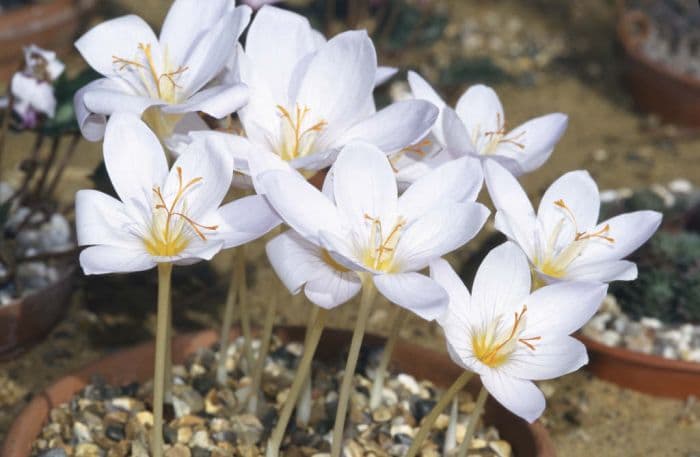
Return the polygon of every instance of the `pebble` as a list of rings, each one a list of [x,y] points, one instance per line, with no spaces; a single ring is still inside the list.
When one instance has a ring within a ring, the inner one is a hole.
[[[250,386],[250,380],[234,369],[226,386],[219,386],[206,381],[216,370],[215,354],[209,350],[201,350],[186,365],[174,367],[173,405],[166,408],[166,416],[172,418],[164,425],[165,457],[263,457],[267,438],[277,419],[279,405],[260,402],[260,415],[246,414],[234,399],[236,390]],[[111,386],[100,380],[95,380],[68,404],[56,407],[50,413],[51,422],[44,427],[32,453],[32,457],[148,457],[154,415],[145,409],[152,399],[151,381],[123,388]],[[433,408],[440,391],[429,382],[417,380],[409,375],[388,376],[383,394],[384,402],[372,412],[369,408],[368,395],[372,382],[363,369],[356,374],[345,443],[346,456],[361,457],[397,457],[406,455],[422,418]],[[330,434],[337,404],[338,368],[342,365],[314,366],[312,410],[307,428],[291,426],[282,455],[289,457],[328,456]],[[286,368],[270,357],[263,381],[274,387],[265,387],[266,398],[273,398],[282,390],[287,390],[294,369]],[[509,456],[499,442],[498,432],[492,428],[478,428],[475,438],[483,457]],[[425,443],[422,456],[437,457],[444,442],[444,435],[449,419],[445,414],[439,416],[436,426]],[[464,436],[468,412],[474,409],[471,395],[460,395],[457,404],[457,435]],[[282,347],[287,354],[304,352],[297,346],[289,345]],[[207,400],[219,406],[211,413],[206,412]],[[239,357],[240,346],[236,349],[226,357]],[[285,381],[280,382],[267,376],[278,376]],[[291,368],[298,361],[294,358],[289,360]],[[267,369],[275,363],[278,371]],[[369,360],[366,373],[373,368]],[[279,342],[272,350],[279,352]]]

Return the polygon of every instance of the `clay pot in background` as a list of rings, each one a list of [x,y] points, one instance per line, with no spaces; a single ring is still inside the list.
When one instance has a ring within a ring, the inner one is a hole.
[[[33,5],[15,8],[11,9],[0,14],[0,81],[8,81],[12,73],[17,70],[23,57],[23,46],[33,44],[64,54],[73,49],[73,43],[79,33],[86,25],[88,15],[94,8],[97,0],[54,0]]]

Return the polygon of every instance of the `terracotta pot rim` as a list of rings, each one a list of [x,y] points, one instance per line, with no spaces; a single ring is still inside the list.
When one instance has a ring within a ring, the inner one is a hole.
[[[22,306],[26,300],[43,292],[47,289],[52,287],[60,283],[70,280],[77,273],[78,267],[77,262],[71,260],[68,264],[67,269],[60,275],[58,279],[52,282],[46,286],[22,297],[16,298],[10,303],[6,305],[0,305],[0,316]]]
[[[31,400],[15,419],[1,448],[3,457],[29,457],[32,443],[45,422],[51,407],[58,402],[64,402],[85,386],[93,373],[105,371],[105,367],[114,362],[132,360],[135,354],[152,353],[154,344],[149,341],[114,353],[92,362],[80,369],[57,380]],[[486,411],[485,420],[502,431],[503,424],[508,424],[515,435],[521,437],[528,435],[528,440],[535,449],[535,455],[541,457],[554,457],[556,453],[547,431],[540,421],[530,424],[510,414],[503,414],[504,409],[494,401],[488,400]],[[207,346],[218,340],[218,335],[212,329],[199,332],[180,334],[173,337],[173,354],[177,363],[200,347]],[[395,350],[398,360],[401,356],[397,353],[418,349],[418,357],[432,355],[433,364],[438,368],[448,359],[446,355],[405,341],[398,341]],[[276,333],[289,340],[302,340],[306,327],[281,326],[276,328]],[[337,340],[341,338],[349,340],[350,331],[327,328],[324,332],[325,337]],[[382,337],[369,334],[365,336],[366,346],[375,346],[383,341]],[[452,372],[460,369],[452,364],[448,370],[437,370],[437,378],[445,378],[445,371]],[[127,379],[130,375],[137,379],[138,374],[126,374]],[[433,381],[439,386],[445,383]],[[323,346],[319,346],[319,352],[323,350]],[[233,337],[238,334],[234,330]]]
[[[630,15],[630,11],[623,8],[619,8],[620,13],[618,22],[616,27],[618,38],[629,58],[634,60],[648,68],[652,71],[673,80],[683,85],[690,86],[691,89],[700,90],[700,80],[687,75],[674,72],[666,66],[653,60],[644,54],[639,48],[639,46],[627,31],[626,28]]]
[[[96,4],[96,0],[53,0],[50,2],[23,6],[11,9],[0,15],[0,24],[10,24],[15,23],[25,25],[24,29],[28,30],[28,34],[32,34],[36,32],[37,28],[32,26],[28,23],[28,19],[43,19],[45,24],[55,24],[63,22],[68,18],[90,9]],[[4,34],[0,29],[0,41],[7,39],[17,39],[16,35],[10,35]],[[47,26],[38,28],[42,29]]]
[[[685,372],[699,375],[698,381],[700,382],[700,363],[674,359],[668,359],[660,356],[648,354],[616,346],[610,346],[579,333],[575,336],[585,344],[590,351],[604,354],[609,357],[624,360],[629,363],[655,368],[661,371],[676,371]]]

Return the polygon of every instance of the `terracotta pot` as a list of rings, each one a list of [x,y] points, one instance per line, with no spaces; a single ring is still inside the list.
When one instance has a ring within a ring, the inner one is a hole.
[[[32,343],[40,339],[48,333],[63,315],[66,310],[73,287],[73,281],[76,275],[77,267],[72,263],[57,281],[42,290],[17,300],[9,305],[0,306],[0,359],[8,358],[15,355]]]
[[[624,348],[608,346],[578,333],[577,338],[583,342],[588,349],[590,360],[587,369],[600,378],[630,389],[653,395],[685,399],[691,395],[696,397],[700,396],[700,363],[674,360],[629,350]]]
[[[658,114],[663,120],[691,127],[700,127],[700,81],[688,75],[674,73],[662,64],[654,61],[647,57],[642,50],[642,45],[650,27],[649,20],[644,14],[638,11],[626,11],[620,7],[621,12],[617,30],[619,40],[625,52],[624,73],[625,80],[637,106],[642,110]]]
[[[46,422],[51,408],[68,400],[88,383],[92,375],[98,373],[111,383],[118,384],[147,380],[152,376],[154,347],[150,342],[106,357],[73,374],[61,379],[36,396],[14,421],[0,454],[4,457],[29,457],[32,444]],[[529,424],[513,416],[494,401],[488,401],[484,418],[486,422],[497,427],[502,437],[511,443],[515,454],[521,457],[553,457],[555,453],[547,432],[541,423]],[[450,361],[446,355],[407,342],[398,342],[393,357],[394,365],[400,370],[413,375],[420,379],[428,379],[442,386],[449,385],[460,373],[460,369]],[[198,348],[208,346],[218,339],[213,330],[194,334],[177,335],[173,341],[173,355],[176,363],[180,363]],[[329,360],[338,356],[338,347],[349,344],[351,334],[346,331],[328,329],[324,333],[316,358]],[[278,328],[277,333],[285,340],[302,341],[304,336],[304,327]],[[377,345],[382,343],[383,339],[375,336],[367,335],[365,345]],[[479,386],[473,383],[469,386],[475,393]]]
[[[22,47],[32,43],[61,53],[65,53],[71,50],[77,34],[86,24],[86,16],[95,6],[97,0],[55,0],[29,6],[12,9],[0,14],[0,79],[7,80],[12,73],[17,70],[22,58]]]

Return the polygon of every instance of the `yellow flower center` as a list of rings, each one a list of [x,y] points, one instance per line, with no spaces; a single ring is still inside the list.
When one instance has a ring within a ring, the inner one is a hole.
[[[375,270],[386,272],[392,272],[396,266],[394,260],[396,247],[399,241],[402,229],[405,225],[405,221],[400,217],[385,237],[381,220],[365,214],[364,217],[371,225],[368,245],[362,254],[362,261],[366,266]]]
[[[183,180],[181,167],[177,167],[178,179],[178,191],[169,206],[166,202],[159,186],[153,188],[156,199],[151,226],[148,234],[143,240],[146,249],[152,256],[163,257],[174,256],[182,252],[189,245],[193,234],[203,240],[207,240],[202,230],[215,231],[219,226],[207,226],[196,222],[186,214],[184,195],[196,184],[202,181],[201,177],[194,178],[185,184]]]
[[[176,70],[171,67],[166,51],[163,56],[163,67],[164,71],[160,71],[155,62],[152,53],[150,44],[139,43],[138,50],[142,53],[143,57],[142,61],[132,59],[128,59],[116,56],[112,56],[112,62],[118,65],[120,71],[127,69],[134,69],[138,74],[141,81],[151,97],[160,99],[171,104],[179,102],[179,96],[178,89],[182,88],[177,83],[177,79],[189,68],[185,66],[179,66]]]
[[[571,264],[582,252],[590,240],[601,240],[612,244],[616,240],[609,235],[610,229],[608,224],[593,232],[579,231],[576,219],[574,214],[562,198],[554,202],[554,205],[563,210],[565,217],[561,219],[553,231],[549,236],[545,250],[541,257],[535,258],[533,263],[540,272],[548,276],[555,278],[560,278],[564,276],[568,268]],[[574,237],[562,249],[556,249],[556,244],[565,223],[569,223],[573,224],[574,230]],[[540,286],[542,281],[538,279],[536,286]]]
[[[512,327],[505,335],[499,331],[501,321],[500,317],[491,322],[487,327],[472,334],[472,346],[475,357],[486,365],[492,368],[498,367],[505,363],[516,348],[518,343],[524,344],[529,349],[534,351],[536,348],[532,342],[541,340],[541,336],[526,338],[519,338],[525,326],[525,315],[527,311],[527,306],[523,305],[522,312],[514,312],[514,319]]]
[[[426,138],[412,145],[406,147],[395,153],[391,156],[389,161],[392,168],[395,173],[399,172],[398,166],[398,162],[405,156],[409,155],[417,157],[419,159],[423,159],[427,156],[428,152],[428,148],[432,145],[432,141]]]
[[[276,105],[282,121],[280,141],[277,150],[278,154],[283,160],[288,161],[298,158],[307,156],[313,152],[315,143],[321,131],[325,128],[327,124],[324,120],[312,121],[309,107],[296,105],[295,111],[291,112],[281,105]]]
[[[497,149],[500,144],[510,144],[521,150],[525,149],[525,145],[521,142],[526,133],[525,131],[521,132],[517,135],[509,138],[507,135],[505,119],[502,119],[500,113],[497,113],[497,126],[496,130],[483,132],[482,141],[479,138],[481,131],[480,127],[476,129],[472,138],[473,143],[479,147],[480,154],[485,155],[490,155],[496,153]]]

